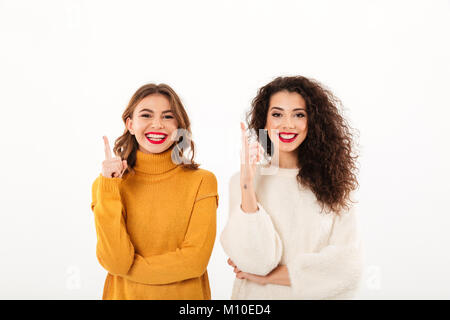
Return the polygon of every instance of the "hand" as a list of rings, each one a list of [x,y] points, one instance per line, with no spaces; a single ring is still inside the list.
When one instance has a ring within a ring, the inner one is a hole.
[[[241,279],[246,279],[250,281],[255,282],[262,285],[269,283],[269,279],[268,276],[261,276],[241,271],[234,263],[231,259],[228,259],[228,264],[234,268],[234,272],[236,273],[236,278]]]
[[[270,284],[268,283],[286,286],[291,286],[291,284],[288,270],[286,265],[279,265],[268,274],[265,276],[261,276],[241,271],[234,263],[231,259],[228,259],[228,264],[234,268],[234,272],[236,273],[236,277],[240,279],[246,279],[253,282],[263,285]]]
[[[113,158],[108,140],[106,136],[103,136],[105,151],[105,159],[102,163],[102,176],[109,178],[114,178],[119,177],[120,179],[127,168],[127,161],[123,160],[119,157],[115,157]]]
[[[262,146],[257,142],[259,141],[253,142],[250,146],[249,144],[244,123],[241,121],[241,140],[242,145],[241,154],[241,160],[240,179],[241,187],[252,184],[254,175],[256,170],[256,165],[262,158],[263,154],[263,150]]]

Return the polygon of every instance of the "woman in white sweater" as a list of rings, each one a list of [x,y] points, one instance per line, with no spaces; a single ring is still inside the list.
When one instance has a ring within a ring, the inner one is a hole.
[[[260,89],[247,116],[250,130],[256,133],[260,141],[249,145],[244,124],[241,123],[243,149],[240,172],[234,175],[230,181],[229,219],[221,235],[221,244],[229,257],[228,262],[236,274],[232,295],[232,299],[352,299],[359,286],[363,268],[361,249],[355,210],[349,195],[359,186],[356,177],[357,166],[352,133],[348,124],[339,111],[340,102],[332,93],[315,80],[299,77],[279,77]],[[264,157],[270,160],[268,165],[259,164]]]

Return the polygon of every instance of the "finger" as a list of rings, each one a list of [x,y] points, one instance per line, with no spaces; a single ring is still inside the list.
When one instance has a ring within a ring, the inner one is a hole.
[[[108,167],[112,177],[121,177],[123,173],[123,165],[122,161],[115,161],[114,159],[108,161],[109,163]],[[105,161],[107,161],[106,159]]]
[[[249,149],[249,153],[250,155],[257,154],[259,151],[260,153],[260,150],[258,146],[254,145],[252,146],[250,146]]]
[[[105,152],[105,159],[110,160],[112,159],[112,155],[111,150],[108,139],[106,136],[103,136]]]
[[[246,132],[245,126],[243,122],[240,123],[241,127],[241,133],[242,145],[243,159],[245,164],[247,164],[249,161],[249,155],[248,157],[249,149],[248,138]]]
[[[262,152],[256,147],[252,148],[249,151],[249,156],[252,157],[257,156]]]
[[[264,157],[265,151],[263,147],[259,144],[259,150],[258,157],[259,155],[259,160],[262,160]]]
[[[253,163],[257,163],[263,158],[263,154],[259,148],[257,146],[249,151],[250,161],[251,165]]]
[[[241,278],[243,279],[244,278],[250,281],[259,282],[261,282],[263,280],[264,276],[261,276],[250,273],[245,272],[241,271],[240,271],[236,274]]]
[[[276,146],[280,145],[279,144],[279,137],[278,139],[279,130],[277,129],[271,129],[271,134],[273,138],[272,140],[271,138],[272,143]]]
[[[228,260],[228,264],[233,267],[235,267],[236,266],[233,261],[229,258]]]
[[[263,154],[264,150],[260,143],[258,142],[254,142],[249,146],[249,150],[250,154]]]
[[[260,150],[258,146],[258,150],[257,148],[255,156],[256,158],[256,162],[260,162],[261,160],[261,156],[262,156],[261,152],[261,148]]]

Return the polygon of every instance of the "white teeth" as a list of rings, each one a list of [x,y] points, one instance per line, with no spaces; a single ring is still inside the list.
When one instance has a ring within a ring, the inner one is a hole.
[[[280,134],[280,137],[284,139],[291,139],[295,137],[297,135],[295,134],[291,134],[287,135],[283,134]]]
[[[145,136],[152,139],[163,139],[167,136],[164,135],[154,134],[149,134]]]

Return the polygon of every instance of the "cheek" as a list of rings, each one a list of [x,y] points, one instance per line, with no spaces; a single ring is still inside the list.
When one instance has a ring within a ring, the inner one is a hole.
[[[136,135],[137,135],[141,134],[142,128],[142,121],[139,119],[135,119],[134,121],[133,119],[132,125],[132,129]]]
[[[168,123],[167,122],[165,127],[167,132],[169,135],[170,136],[174,135],[178,128],[178,123],[176,121],[172,121]]]
[[[166,127],[169,132],[169,129],[172,133],[174,131],[178,128],[178,124],[176,120],[174,120],[167,123]]]
[[[297,126],[298,130],[301,131],[306,131],[307,129],[307,120],[302,120]]]
[[[266,122],[265,129],[269,131],[269,135],[270,134],[270,130],[273,129],[277,129],[278,126],[277,119],[272,118],[268,118]]]
[[[272,130],[275,129],[274,126],[273,121],[272,121],[268,119],[266,122],[266,124],[264,128],[264,129],[268,131],[266,131],[270,139],[273,140],[273,136],[275,133],[276,132],[272,133]]]

